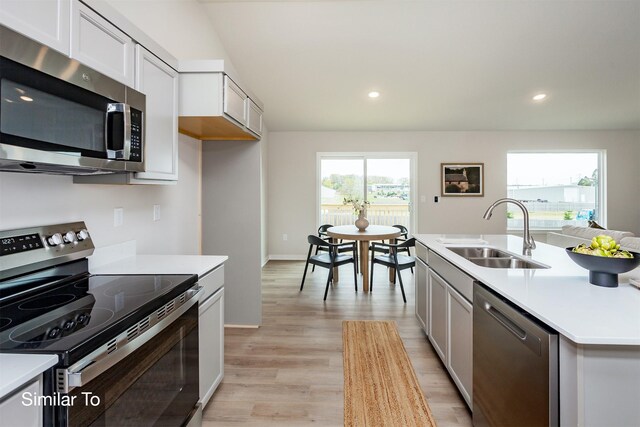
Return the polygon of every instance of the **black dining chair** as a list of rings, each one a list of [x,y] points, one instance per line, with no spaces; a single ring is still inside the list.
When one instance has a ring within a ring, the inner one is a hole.
[[[401,236],[396,238],[396,243],[401,243],[408,240],[409,238],[408,234],[408,230],[405,226],[397,224],[392,227],[398,228],[401,232]],[[405,248],[403,248],[399,249],[399,252],[406,252],[407,256],[411,256],[410,246]],[[411,272],[414,273],[413,268],[411,268]]]
[[[396,273],[401,289],[404,302],[406,303],[406,297],[400,272],[405,269],[412,268],[415,266],[415,257],[398,254],[406,248],[415,247],[415,238],[411,238],[403,242],[396,244],[390,244],[375,242],[371,243],[374,248],[374,255],[376,248],[380,249],[384,248],[388,249],[388,253],[380,255],[374,256],[371,261],[370,284],[369,289],[372,293],[373,284],[374,264],[381,264],[391,268],[395,268]]]
[[[357,293],[357,282],[356,261],[353,255],[344,255],[339,253],[339,249],[346,247],[353,247],[349,250],[355,251],[356,242],[336,244],[328,242],[315,235],[308,235],[309,248],[303,276],[300,288],[302,292],[309,263],[322,267],[328,268],[329,272],[324,293],[324,300],[326,300],[329,286],[333,278],[333,268],[350,263],[354,263],[354,279],[355,289]],[[320,247],[324,249],[326,253],[312,255],[313,247],[315,246]]]
[[[327,234],[327,230],[334,226],[331,224],[322,224],[318,229],[318,237],[328,242],[332,243],[332,238]],[[338,253],[343,253],[352,251],[351,246],[346,247],[338,248]],[[356,250],[352,252],[356,262],[356,271],[358,271],[358,258],[357,245]],[[327,251],[327,249],[320,246],[316,246],[315,254],[313,255],[317,255],[322,251]],[[315,270],[315,265],[312,266],[312,272],[316,271]],[[343,243],[341,239],[340,243]]]
[[[397,224],[392,226],[399,229],[402,235],[396,238],[396,244],[404,242],[409,239],[408,234],[408,230],[405,226]],[[371,252],[371,258],[375,257],[376,252],[380,253],[389,254],[389,248],[380,246],[374,248],[374,246],[370,244],[369,249]],[[401,252],[406,252],[408,257],[412,255],[408,246],[404,248],[399,248],[398,251]],[[411,268],[411,272],[413,273],[413,268]],[[384,241],[381,242],[384,243]]]

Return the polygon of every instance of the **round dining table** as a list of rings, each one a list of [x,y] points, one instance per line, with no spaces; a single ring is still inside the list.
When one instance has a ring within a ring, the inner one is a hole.
[[[390,226],[370,225],[363,231],[359,230],[355,225],[343,225],[329,228],[326,232],[333,240],[336,243],[341,240],[354,240],[358,242],[360,257],[360,271],[362,275],[362,287],[364,292],[369,292],[369,245],[371,241],[388,240],[392,243],[395,243],[395,239],[401,235],[400,229]],[[395,269],[389,268],[389,280],[395,284]],[[336,283],[338,280],[338,268],[334,268],[333,279]]]

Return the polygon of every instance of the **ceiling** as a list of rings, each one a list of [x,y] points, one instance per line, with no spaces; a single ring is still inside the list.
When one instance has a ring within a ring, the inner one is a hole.
[[[270,131],[518,130],[640,129],[640,1],[595,1],[459,0],[431,1],[390,0],[242,1],[198,0],[203,4],[233,63],[245,83],[265,103],[265,121]],[[548,95],[543,102],[534,102],[531,97],[541,91]],[[373,90],[380,91],[380,98],[370,100],[366,95]]]

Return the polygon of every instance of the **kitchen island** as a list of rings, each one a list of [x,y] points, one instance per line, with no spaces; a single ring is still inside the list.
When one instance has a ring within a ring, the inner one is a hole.
[[[569,259],[564,249],[540,243],[529,259],[550,268],[524,269],[510,269],[482,267],[451,251],[447,247],[478,246],[497,248],[522,258],[522,238],[508,235],[479,235],[473,236],[421,234],[414,236],[428,252],[445,261],[471,280],[477,281],[559,333],[560,425],[640,425],[640,409],[637,403],[640,399],[640,290],[628,284],[628,277],[640,277],[640,268],[620,277],[620,285],[616,288],[605,288],[588,284],[588,271],[578,266]],[[470,313],[473,309],[471,298],[463,293],[465,300],[457,293],[457,298],[467,305]],[[462,387],[455,371],[451,374],[461,391],[470,393],[470,386]],[[456,345],[456,330],[462,330],[453,326],[447,341]],[[469,333],[462,338],[468,342],[468,350],[472,347],[468,337],[473,326],[469,324]],[[416,301],[416,307],[425,305],[422,301]],[[430,292],[421,292],[429,298]],[[423,280],[416,274],[416,281]],[[467,368],[456,371],[464,373]],[[428,335],[430,328],[424,327]],[[448,354],[455,363],[456,358]]]

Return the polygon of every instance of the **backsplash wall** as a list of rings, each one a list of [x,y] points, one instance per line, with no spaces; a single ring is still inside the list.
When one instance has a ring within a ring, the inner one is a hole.
[[[84,220],[97,248],[136,239],[138,253],[155,254],[200,254],[200,156],[201,142],[180,134],[179,141],[179,182],[175,185],[119,185],[73,184],[71,176],[64,176],[12,173],[0,173],[0,230]],[[114,209],[118,207],[124,208],[124,221],[122,226],[114,227]],[[161,216],[159,221],[153,221],[153,205],[160,205]]]

